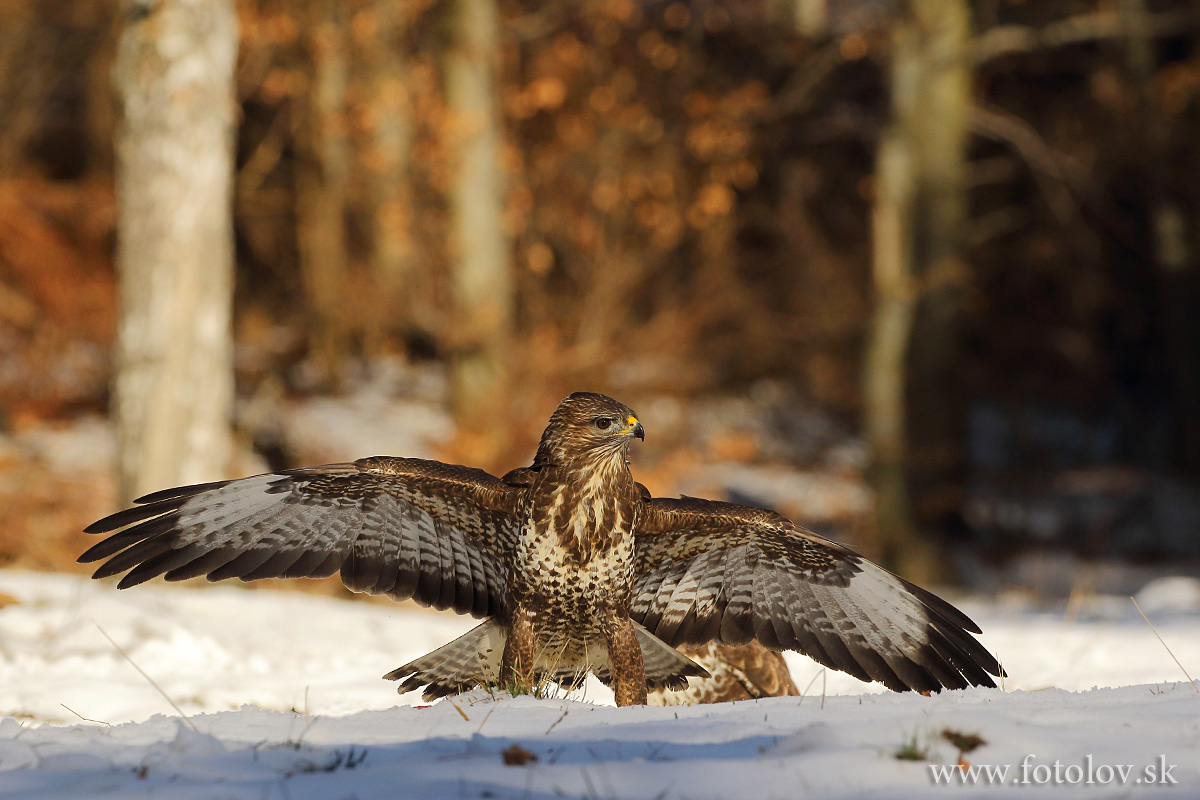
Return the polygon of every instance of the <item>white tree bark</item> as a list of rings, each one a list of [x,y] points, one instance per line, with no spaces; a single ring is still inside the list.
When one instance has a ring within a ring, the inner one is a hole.
[[[408,54],[396,46],[409,22],[409,8],[392,0],[375,0],[371,10],[375,13],[376,30],[365,43],[363,60],[371,102],[368,153],[373,242],[371,262],[376,281],[382,293],[381,304],[387,316],[377,321],[368,337],[379,340],[394,330],[421,326],[417,298],[421,296],[420,282],[429,280],[420,274],[412,238],[412,193],[410,167],[411,151],[416,132],[412,99],[407,89]]]
[[[339,361],[343,356],[355,311],[348,305],[344,290],[347,271],[347,246],[344,219],[352,153],[348,136],[346,98],[349,74],[346,10],[341,0],[306,0],[309,84],[303,107],[294,117],[298,159],[295,172],[298,251],[309,314],[310,356],[325,384],[337,386],[340,379]]]
[[[500,160],[501,124],[497,99],[499,25],[495,0],[453,0],[450,8],[452,40],[444,61],[447,102],[453,117],[456,136],[451,148],[458,158],[456,174],[450,193],[453,237],[453,283],[457,322],[453,380],[456,414],[469,425],[495,404],[495,395],[504,381],[504,355],[510,332],[513,309],[513,279],[511,273],[509,241],[502,222],[504,191]]]
[[[891,71],[892,118],[878,147],[873,228],[874,307],[864,362],[864,430],[873,453],[872,480],[876,492],[874,530],[880,557],[911,579],[927,582],[939,572],[934,552],[916,529],[909,493],[910,454],[908,393],[915,369],[922,393],[937,389],[929,385],[944,376],[952,361],[956,338],[957,285],[964,271],[961,249],[966,213],[966,150],[970,100],[970,9],[966,0],[911,0],[894,26]],[[914,329],[924,322],[923,349],[913,354]],[[917,319],[918,301],[926,318]]]
[[[154,489],[226,477],[231,451],[230,421],[233,390],[231,331],[233,252],[231,213],[235,100],[233,74],[237,45],[236,16],[232,0],[125,0],[114,76],[123,106],[117,136],[118,241],[116,254],[121,310],[118,332],[114,406],[118,429],[120,490],[125,500]]]

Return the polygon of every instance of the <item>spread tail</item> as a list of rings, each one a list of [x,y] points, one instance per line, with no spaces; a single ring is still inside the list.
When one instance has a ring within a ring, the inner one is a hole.
[[[405,693],[426,685],[423,698],[429,701],[499,681],[502,656],[507,635],[500,623],[489,620],[449,643],[386,674],[384,678],[390,680],[406,679],[398,688],[398,693]],[[686,688],[688,676],[707,678],[709,674],[703,667],[653,635],[640,624],[633,623],[644,661],[647,685],[650,690],[661,688],[677,689]],[[586,663],[568,664],[554,658],[553,663],[538,663],[540,676],[550,678],[568,687],[577,687],[589,667],[603,683],[611,684],[606,648],[594,642],[587,650]]]
[[[422,697],[428,701],[467,691],[478,686],[498,681],[506,635],[504,629],[497,622],[489,620],[449,643],[382,676],[388,680],[408,679],[398,687],[398,693],[402,694],[427,685]]]

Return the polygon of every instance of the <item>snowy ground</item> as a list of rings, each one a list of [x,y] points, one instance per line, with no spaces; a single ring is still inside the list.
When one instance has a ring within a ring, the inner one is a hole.
[[[955,692],[929,697],[884,693],[796,656],[791,668],[806,697],[678,709],[605,707],[612,695],[591,684],[580,699],[491,698],[482,692],[423,708],[415,695],[399,696],[379,675],[465,631],[473,621],[423,610],[229,586],[199,589],[149,585],[126,592],[75,577],[0,571],[0,592],[18,601],[0,609],[0,716],[0,797],[329,798],[669,798],[917,797],[954,795],[1121,797],[1136,794],[1200,797],[1200,697],[1127,598],[1094,598],[1067,611],[963,601],[1011,675],[1002,689]],[[1200,586],[1181,579],[1149,586],[1138,598],[1168,646],[1193,675],[1200,674]],[[930,766],[953,764],[959,751],[940,736],[945,729],[981,736],[987,742],[965,758],[974,768],[1008,768],[1001,783],[936,787]],[[917,760],[896,759],[903,748]]]

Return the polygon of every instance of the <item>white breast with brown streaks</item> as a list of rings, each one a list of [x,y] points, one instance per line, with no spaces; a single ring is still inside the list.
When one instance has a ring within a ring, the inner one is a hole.
[[[612,483],[602,474],[589,474],[586,479],[568,483],[547,483],[538,489],[517,542],[510,579],[510,596],[522,596],[524,604],[534,611],[540,645],[553,660],[571,662],[586,658],[584,651],[604,640],[603,621],[627,610],[633,577],[633,508],[612,494]]]

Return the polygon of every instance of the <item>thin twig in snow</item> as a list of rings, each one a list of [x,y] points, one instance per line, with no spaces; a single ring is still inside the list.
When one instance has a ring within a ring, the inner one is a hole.
[[[807,696],[808,691],[813,685],[818,677],[824,677],[826,671],[826,667],[822,667],[820,672],[814,675],[800,695],[800,700],[797,705],[802,704],[804,697]],[[823,686],[823,693],[824,691],[824,684]]]
[[[198,733],[198,729],[190,719],[160,686],[138,665],[133,660],[97,623],[93,622],[96,627],[117,651],[124,658],[153,686],[181,717],[191,730]]]
[[[480,733],[484,725],[488,720],[495,709],[499,705],[499,701],[493,700],[492,705],[488,712],[485,716],[476,732]]]
[[[1182,664],[1162,638],[1141,609],[1135,598],[1131,596],[1130,598],[1136,608],[1152,631],[1184,674],[1195,690],[1200,694],[1200,687],[1187,671]]]
[[[310,686],[306,685],[304,695],[304,715],[306,726],[306,732],[311,726],[311,722],[309,698],[309,694]]]
[[[457,704],[451,699],[447,697],[447,702],[449,702],[462,717],[466,721],[470,722],[470,719],[458,704]]]
[[[97,720],[85,717],[69,707],[62,703],[59,703],[62,707],[82,720],[89,722],[105,725],[112,728],[111,724],[105,721]]]
[[[548,728],[544,735],[549,735],[557,725],[563,721],[568,714],[568,710],[564,710],[558,719]]]

